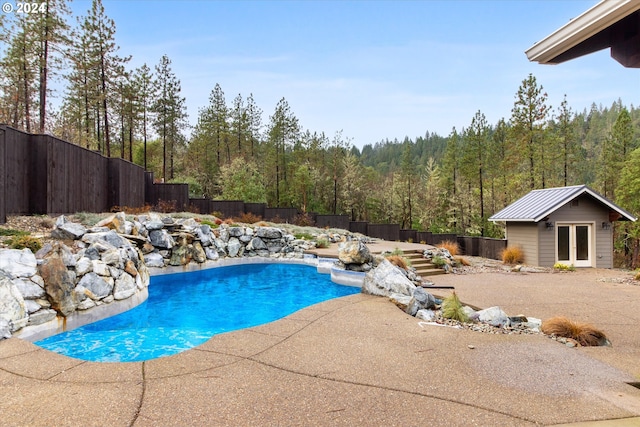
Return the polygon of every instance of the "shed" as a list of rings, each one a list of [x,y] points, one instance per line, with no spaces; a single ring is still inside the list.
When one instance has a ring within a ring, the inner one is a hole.
[[[613,268],[613,221],[636,221],[636,217],[584,185],[572,186],[534,190],[490,217],[489,221],[506,223],[506,236],[509,246],[520,246],[524,253],[526,264],[551,268],[556,262],[577,267]]]

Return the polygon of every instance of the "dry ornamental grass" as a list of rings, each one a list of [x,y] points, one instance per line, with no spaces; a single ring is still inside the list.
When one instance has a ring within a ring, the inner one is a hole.
[[[591,324],[575,322],[563,316],[557,316],[544,321],[541,326],[541,331],[548,335],[553,335],[561,337],[573,339],[583,346],[597,346],[608,345],[609,342],[604,333]]]

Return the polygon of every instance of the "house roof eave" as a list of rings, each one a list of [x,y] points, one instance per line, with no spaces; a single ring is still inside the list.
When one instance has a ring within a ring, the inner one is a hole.
[[[530,61],[537,62],[541,64],[554,64],[562,62],[558,57],[579,44],[605,30],[630,14],[640,9],[640,3],[636,0],[623,0],[613,1],[603,0],[551,34],[525,51],[525,53]],[[596,46],[593,51],[599,50],[606,47]]]

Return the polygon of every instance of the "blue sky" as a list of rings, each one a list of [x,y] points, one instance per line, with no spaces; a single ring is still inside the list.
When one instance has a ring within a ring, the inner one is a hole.
[[[620,97],[625,105],[638,106],[640,98],[640,74],[637,69],[626,69],[610,58],[608,50],[555,66],[541,65],[527,61],[525,50],[598,2],[593,0],[407,1],[193,1],[147,0],[129,1],[103,0],[107,15],[115,21],[120,55],[132,55],[131,68],[146,63],[153,68],[163,54],[168,54],[186,97],[190,123],[196,124],[198,108],[207,105],[209,95],[216,84],[221,84],[228,106],[239,93],[245,98],[252,93],[258,106],[264,110],[263,123],[267,123],[278,101],[284,97],[305,130],[323,132],[330,137],[342,129],[345,138],[358,147],[386,139],[423,136],[428,130],[446,137],[454,126],[459,130],[469,125],[476,111],[481,110],[491,124],[510,117],[515,95],[523,79],[531,72],[548,93],[550,106],[557,109],[565,93],[572,110],[581,111],[594,103],[609,106]],[[90,6],[89,0],[76,0],[71,4],[75,15],[85,15]]]

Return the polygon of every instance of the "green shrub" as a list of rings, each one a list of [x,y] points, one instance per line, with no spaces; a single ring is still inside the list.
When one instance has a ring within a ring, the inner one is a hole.
[[[12,249],[23,249],[28,248],[34,253],[42,248],[42,243],[40,239],[27,235],[23,235],[19,236],[15,236],[11,238],[7,242]]]
[[[469,319],[467,315],[463,309],[463,306],[455,291],[451,295],[443,300],[442,305],[442,316],[445,318],[454,320],[462,322],[467,322]]]
[[[316,242],[316,247],[319,248],[328,248],[330,244],[329,240],[325,238],[318,238]]]
[[[435,266],[439,268],[443,268],[447,263],[447,262],[444,258],[439,256],[434,256],[431,261]]]

